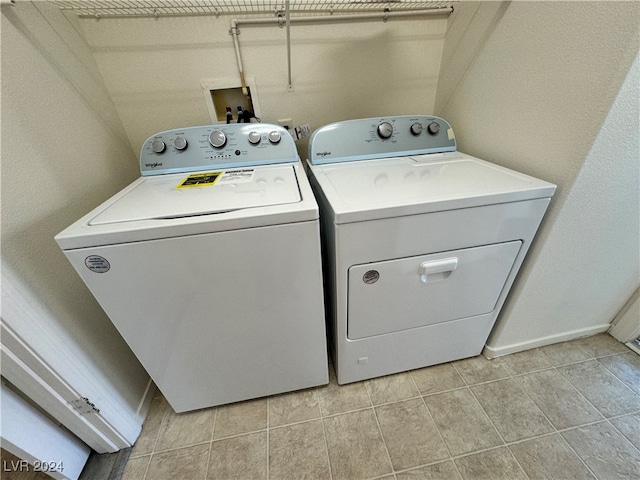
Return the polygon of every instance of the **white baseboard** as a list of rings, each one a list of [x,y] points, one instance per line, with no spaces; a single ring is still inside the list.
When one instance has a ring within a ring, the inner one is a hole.
[[[482,352],[486,358],[490,359],[531,349],[539,347],[573,340],[594,335],[600,333],[608,331],[611,325],[608,323],[602,325],[560,333],[551,336],[543,337],[520,343],[497,347],[491,347],[486,344]]]

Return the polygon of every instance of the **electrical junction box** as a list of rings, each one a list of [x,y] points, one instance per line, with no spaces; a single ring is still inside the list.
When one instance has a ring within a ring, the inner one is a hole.
[[[232,114],[232,122],[236,124],[238,116],[237,106],[241,106],[243,110],[247,110],[253,113],[254,117],[261,118],[260,106],[258,100],[257,89],[254,77],[246,77],[247,90],[248,95],[243,94],[241,83],[239,78],[208,79],[201,81],[201,86],[212,124],[225,123],[227,119],[226,112],[226,107],[230,107]]]

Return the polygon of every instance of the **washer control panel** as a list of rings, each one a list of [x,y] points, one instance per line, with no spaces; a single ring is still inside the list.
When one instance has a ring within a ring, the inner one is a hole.
[[[249,166],[295,162],[299,160],[294,140],[284,128],[277,125],[258,123],[247,124],[228,124],[188,127],[160,132],[148,138],[143,144],[140,154],[140,169],[143,176]]]
[[[358,119],[334,123],[320,128],[313,133],[309,146],[309,161],[313,164],[333,163],[390,157],[455,151],[457,147],[453,131],[449,123],[440,117],[430,116],[395,116],[389,117]]]

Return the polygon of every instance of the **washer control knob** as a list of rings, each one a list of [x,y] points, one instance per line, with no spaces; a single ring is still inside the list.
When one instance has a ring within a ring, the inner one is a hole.
[[[227,140],[225,133],[219,130],[213,130],[209,136],[209,143],[215,148],[222,148],[226,144]]]
[[[430,134],[435,135],[440,131],[440,124],[434,121],[435,122],[431,122],[428,126],[427,129]]]
[[[422,124],[418,122],[412,124],[410,128],[411,133],[416,136],[420,134],[422,132],[423,128]]]
[[[259,144],[261,140],[261,137],[259,133],[255,131],[251,131],[248,136],[248,140],[250,144],[255,145]]]
[[[275,131],[271,131],[268,136],[269,141],[273,144],[276,144],[280,142],[281,138],[281,134],[277,131],[273,130]]]
[[[174,143],[174,147],[178,150],[185,150],[188,145],[188,141],[183,137],[180,136],[176,137],[173,143]]]
[[[158,153],[162,153],[166,150],[166,145],[163,140],[159,139],[154,139],[151,145],[151,147],[153,152]]]
[[[378,135],[383,139],[387,139],[391,137],[393,133],[393,126],[388,122],[383,122],[378,125],[377,130]]]

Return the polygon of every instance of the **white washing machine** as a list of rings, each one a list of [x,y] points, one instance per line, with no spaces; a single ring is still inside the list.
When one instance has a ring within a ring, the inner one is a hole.
[[[345,121],[325,126],[315,131],[310,141],[308,171],[320,208],[330,341],[338,382],[342,384],[478,355],[485,343],[555,190],[554,185],[458,152],[453,131],[445,119],[429,116],[396,116]]]
[[[157,133],[144,143],[140,156],[141,177],[55,237],[60,247],[176,412],[186,411],[320,385],[328,383],[328,375],[318,213],[318,208],[291,136],[280,126],[253,123],[192,127]]]

